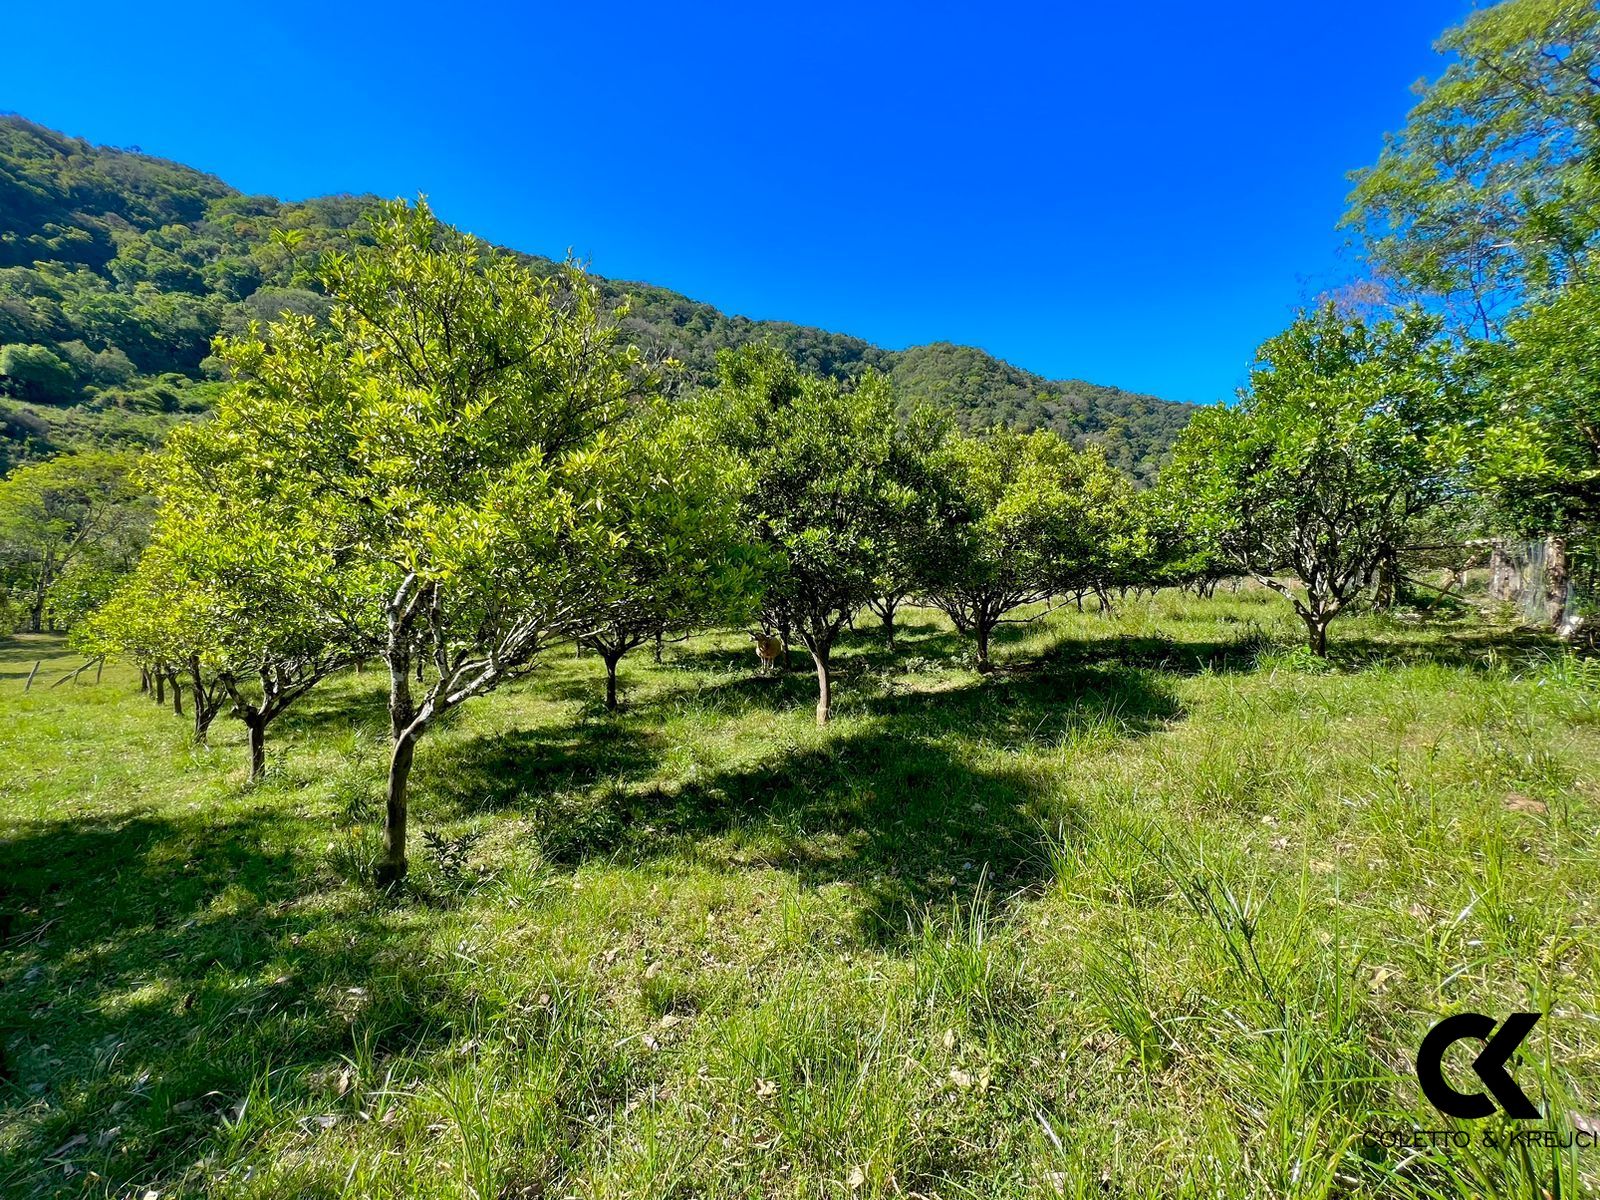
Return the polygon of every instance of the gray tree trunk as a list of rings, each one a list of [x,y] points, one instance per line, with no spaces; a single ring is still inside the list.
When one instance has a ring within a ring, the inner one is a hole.
[[[819,697],[816,712],[816,721],[818,725],[825,725],[831,718],[831,678],[830,647],[812,647],[812,653],[816,670]]]

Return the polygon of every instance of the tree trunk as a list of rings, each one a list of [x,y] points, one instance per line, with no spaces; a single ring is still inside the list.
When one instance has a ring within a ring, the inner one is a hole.
[[[882,624],[885,636],[887,649],[892,653],[896,648],[896,626],[895,619],[898,603],[893,597],[886,597],[882,604],[881,612]]]
[[[816,712],[816,721],[818,725],[825,725],[831,718],[831,669],[830,662],[831,646],[817,644],[811,648],[817,675],[819,697]]]
[[[605,705],[608,710],[614,711],[618,708],[617,693],[617,666],[621,655],[602,652],[607,674],[606,678]]]
[[[990,636],[993,626],[993,622],[981,617],[974,626],[977,653],[976,668],[979,673],[986,674],[992,672],[993,668],[990,659]]]
[[[1565,612],[1570,574],[1570,564],[1566,537],[1562,535],[1551,535],[1546,542],[1545,566],[1546,622],[1551,629],[1561,628]]]
[[[140,693],[148,693],[151,688],[150,672],[142,667],[140,673]]]
[[[1387,611],[1393,607],[1395,600],[1395,589],[1398,572],[1398,557],[1396,549],[1391,545],[1385,545],[1380,548],[1375,567],[1375,588],[1373,606],[1377,611]]]
[[[1301,614],[1308,631],[1308,646],[1317,657],[1327,658],[1327,627],[1334,614],[1318,611],[1306,610]]]
[[[169,678],[172,693],[173,711],[175,715],[183,716],[182,695],[182,687],[176,674],[172,674]]]
[[[245,717],[250,765],[249,780],[253,782],[260,780],[265,775],[266,765],[265,738],[266,723],[262,716]]]
[[[404,879],[408,866],[406,854],[407,818],[407,786],[414,755],[417,713],[410,687],[412,645],[409,630],[402,619],[391,610],[385,657],[390,676],[389,712],[393,745],[387,785],[383,858],[375,872],[375,881],[380,888],[394,887]]]
[[[405,878],[408,868],[406,850],[407,828],[407,793],[409,774],[414,760],[415,738],[407,732],[395,742],[388,775],[383,857],[376,870],[376,884],[382,888],[395,887]]]
[[[155,699],[158,704],[165,704],[165,677],[159,670],[154,673],[154,683]]]
[[[206,742],[209,730],[220,704],[220,695],[208,695],[203,685],[203,679],[198,662],[190,665],[191,693],[191,702],[193,706],[194,726],[194,741],[202,744]]]
[[[663,662],[664,646],[664,630],[658,629],[655,633],[653,650],[654,662],[659,665]]]

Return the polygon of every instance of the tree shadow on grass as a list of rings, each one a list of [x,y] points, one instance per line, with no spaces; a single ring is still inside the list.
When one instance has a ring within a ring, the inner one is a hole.
[[[1182,715],[1181,706],[1155,670],[1091,662],[1078,664],[1026,663],[1000,670],[977,684],[937,691],[895,690],[865,702],[869,712],[898,721],[926,736],[955,735],[975,743],[1007,750],[1062,744],[1089,732],[1120,737],[1141,736],[1154,732]]]
[[[1207,672],[1222,674],[1246,673],[1256,670],[1261,657],[1272,645],[1262,636],[1251,633],[1239,638],[1183,641],[1157,634],[1143,635],[1121,634],[1098,638],[1062,637],[1056,640],[1032,663],[1023,665],[1022,669],[1057,672],[1084,664],[1108,663],[1178,675],[1191,675]]]
[[[1404,623],[1392,619],[1385,622],[1384,636],[1342,636],[1336,623],[1330,631],[1329,650],[1334,663],[1357,670],[1384,663],[1425,664],[1477,671],[1493,670],[1558,653],[1566,648],[1551,632],[1523,627],[1513,628],[1484,624]]]
[[[510,809],[536,810],[555,794],[592,788],[607,781],[646,778],[658,761],[664,744],[658,735],[627,720],[600,717],[568,724],[479,735],[452,744],[446,752],[419,757],[413,779],[414,790],[466,817]]]
[[[891,652],[877,617],[858,618],[857,628],[841,628],[834,645],[835,667],[847,666],[853,662],[881,669],[906,655],[955,659],[962,651],[962,638],[929,617],[900,616],[896,623],[896,649]],[[753,648],[747,645],[680,644],[668,649],[667,665],[720,674],[748,671],[754,674],[757,662]],[[811,659],[802,642],[795,638],[780,676],[797,674],[809,677],[813,668]]]
[[[448,985],[431,972],[401,911],[362,889],[341,888],[290,834],[295,819],[278,799],[225,819],[209,811],[180,819],[146,814],[24,822],[0,841],[0,1122],[16,1132],[0,1159],[0,1194],[64,1194],[96,1171],[108,1191],[159,1189],[186,1170],[269,1063],[288,1081],[338,1062],[361,1046],[416,1053],[442,1042],[453,1008]]]
[[[788,871],[811,887],[842,881],[857,889],[862,937],[878,945],[896,940],[931,906],[971,894],[981,876],[1004,902],[1041,884],[1050,871],[1041,832],[1076,824],[1068,802],[1044,793],[1036,769],[1005,757],[1006,750],[1068,742],[1080,735],[1113,740],[1153,733],[1180,713],[1174,699],[1145,671],[1088,668],[1063,675],[1000,677],[946,691],[894,695],[867,702],[871,717],[859,730],[838,734],[824,745],[789,751],[771,761],[699,777],[679,785],[611,788],[542,798],[538,836],[542,853],[558,862],[619,858],[639,863],[686,852],[700,862],[724,857],[730,870],[750,861]]]
[[[277,718],[269,737],[312,738],[339,730],[388,730],[388,705],[387,679],[383,672],[370,667],[361,674],[345,672],[311,690]]]

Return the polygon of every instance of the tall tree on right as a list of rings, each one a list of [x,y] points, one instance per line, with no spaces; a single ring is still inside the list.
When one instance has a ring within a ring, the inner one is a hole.
[[[1486,502],[1489,522],[1497,532],[1546,539],[1547,621],[1568,636],[1576,628],[1564,622],[1568,585],[1587,560],[1591,590],[1600,533],[1600,385],[1594,365],[1600,361],[1600,286],[1579,284],[1546,303],[1533,306],[1507,325],[1503,340],[1476,344],[1470,357],[1473,364],[1471,396],[1461,415],[1439,440],[1442,458],[1465,464]]]
[[[1577,286],[1546,305],[1537,306],[1508,326],[1506,343],[1501,353],[1491,355],[1490,383],[1502,402],[1484,429],[1478,461],[1483,477],[1497,489],[1521,528],[1533,531],[1594,531],[1600,527],[1600,376],[1600,286]]]
[[[1362,233],[1370,259],[1384,276],[1420,297],[1442,300],[1461,328],[1483,337],[1497,336],[1508,313],[1521,303],[1594,276],[1596,244],[1600,241],[1600,9],[1589,0],[1510,0],[1478,11],[1443,36],[1437,48],[1455,60],[1438,79],[1423,87],[1403,130],[1389,137],[1376,164],[1358,173],[1345,222]]]
[[[1404,547],[1411,524],[1458,492],[1457,482],[1431,451],[1432,438],[1455,395],[1450,356],[1438,336],[1440,321],[1415,309],[1371,326],[1328,305],[1299,317],[1288,329],[1264,344],[1239,405],[1198,413],[1175,447],[1167,482],[1186,495],[1193,529],[1201,546],[1285,596],[1305,624],[1311,651],[1326,656],[1328,623],[1354,603]],[[1284,580],[1286,574],[1298,578],[1299,590]]]

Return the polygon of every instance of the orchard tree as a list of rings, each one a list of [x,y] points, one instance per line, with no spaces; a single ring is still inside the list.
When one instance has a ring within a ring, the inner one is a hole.
[[[266,733],[272,722],[323,679],[375,650],[376,612],[359,610],[369,592],[309,543],[269,528],[251,529],[223,518],[220,511],[205,512],[187,508],[167,511],[137,567],[107,603],[74,633],[75,644],[91,655],[120,655],[178,685],[180,676],[188,688],[196,741],[205,741],[217,715],[226,712],[245,725],[250,780],[259,780],[266,769]]]
[[[1055,540],[1050,550],[1049,584],[1052,594],[1093,592],[1105,613],[1111,610],[1110,592],[1143,582],[1152,550],[1150,530],[1145,526],[1131,477],[1109,464],[1100,446],[1092,444],[1062,460],[1057,470],[1058,485],[1065,491],[1065,510],[1056,520]]]
[[[157,698],[162,700],[170,687],[174,713],[182,717],[184,688],[188,687],[195,742],[204,742],[225,695],[215,673],[216,611],[211,596],[193,584],[159,532],[130,574],[125,577],[111,597],[72,633],[72,644],[88,655],[125,657],[158,682]]]
[[[922,502],[900,508],[896,525],[886,533],[879,571],[866,605],[880,620],[887,650],[895,651],[899,609],[917,595],[931,555],[937,554],[943,514],[950,498],[941,476],[945,463],[945,449],[955,432],[949,414],[928,406],[916,406],[905,415],[900,427],[901,449],[894,462],[901,482],[919,496]]]
[[[226,423],[206,421],[177,429],[151,468],[162,506],[162,520],[146,559],[181,596],[173,613],[202,612],[205,619],[188,623],[193,694],[228,712],[245,726],[251,781],[266,772],[266,733],[273,721],[329,675],[379,650],[382,613],[374,598],[383,591],[388,573],[327,544],[322,529],[302,523],[317,512],[314,506],[283,507],[250,467],[250,460]]]
[[[601,656],[606,668],[606,708],[617,709],[617,665],[625,654],[647,641],[714,625],[737,624],[747,619],[757,602],[760,555],[739,520],[739,506],[748,485],[748,473],[736,456],[709,438],[704,414],[650,405],[617,434],[616,484],[608,493],[601,517],[613,536],[601,551],[612,592],[603,598],[592,626],[578,640]]]
[[[1288,330],[1264,343],[1238,406],[1201,410],[1178,440],[1169,474],[1183,488],[1196,536],[1222,559],[1288,598],[1306,626],[1311,650],[1325,656],[1328,624],[1374,582],[1382,563],[1394,560],[1413,521],[1448,498],[1459,484],[1430,457],[1430,439],[1455,395],[1447,352],[1437,337],[1440,322],[1415,310],[1373,325],[1345,318],[1331,304],[1297,318]],[[1299,578],[1303,595],[1279,578],[1285,571]]]
[[[371,244],[325,259],[323,282],[332,302],[327,329],[304,317],[284,317],[264,335],[223,342],[219,348],[237,383],[220,405],[215,423],[268,493],[266,506],[282,525],[320,534],[325,547],[367,579],[381,579],[382,655],[389,669],[390,760],[380,884],[393,885],[405,876],[409,778],[417,744],[444,714],[526,671],[545,646],[594,630],[599,609],[614,593],[606,553],[620,538],[603,516],[609,489],[617,485],[617,450],[607,430],[645,381],[634,352],[622,348],[595,286],[574,267],[542,279],[525,266],[437,223],[425,203],[384,205],[373,221]],[[426,684],[413,679],[419,653],[433,670]]]
[[[16,469],[0,483],[0,570],[9,580],[9,589],[25,598],[28,627],[33,633],[42,631],[53,608],[60,615],[78,615],[108,594],[114,579],[132,567],[148,526],[148,507],[136,475],[137,456],[121,452],[90,450],[60,456]]]
[[[1441,455],[1449,462],[1465,463],[1485,500],[1494,530],[1547,539],[1546,585],[1552,624],[1558,624],[1564,609],[1574,550],[1595,554],[1594,538],[1600,533],[1600,385],[1595,378],[1595,364],[1600,361],[1600,286],[1578,283],[1545,304],[1535,305],[1508,325],[1504,341],[1475,345],[1472,398],[1464,417],[1451,427]]]
[[[770,552],[774,563],[766,582],[763,610],[772,622],[795,631],[813,658],[818,682],[817,723],[826,723],[831,716],[832,654],[837,635],[851,616],[878,592],[898,534],[917,525],[928,500],[914,488],[913,452],[896,420],[894,403],[885,379],[869,374],[852,387],[802,372],[788,356],[771,347],[751,346],[719,354],[719,383],[709,401],[723,442],[744,457],[752,479],[740,516],[746,526]]]
[[[1497,334],[1506,313],[1524,300],[1594,276],[1593,253],[1600,230],[1600,10],[1588,0],[1510,0],[1478,10],[1444,36],[1437,49],[1455,59],[1439,78],[1424,88],[1402,131],[1389,137],[1376,165],[1358,174],[1346,222],[1363,231],[1370,257],[1385,276],[1412,290],[1443,299],[1466,327],[1485,337]]]
[[[1137,560],[1129,569],[1135,585],[1155,590],[1164,587],[1192,588],[1207,594],[1226,572],[1226,565],[1193,518],[1188,480],[1179,478],[1169,464],[1158,473],[1153,486],[1135,495],[1133,503],[1140,534]]]
[[[1108,536],[1121,520],[1126,488],[1096,448],[1078,452],[1054,432],[1017,433],[1001,426],[980,437],[953,437],[943,452],[940,472],[946,489],[943,526],[924,565],[923,591],[963,634],[974,638],[978,671],[991,671],[990,642],[994,629],[1019,607],[1044,600],[1059,591],[1096,588],[1109,570]]]

